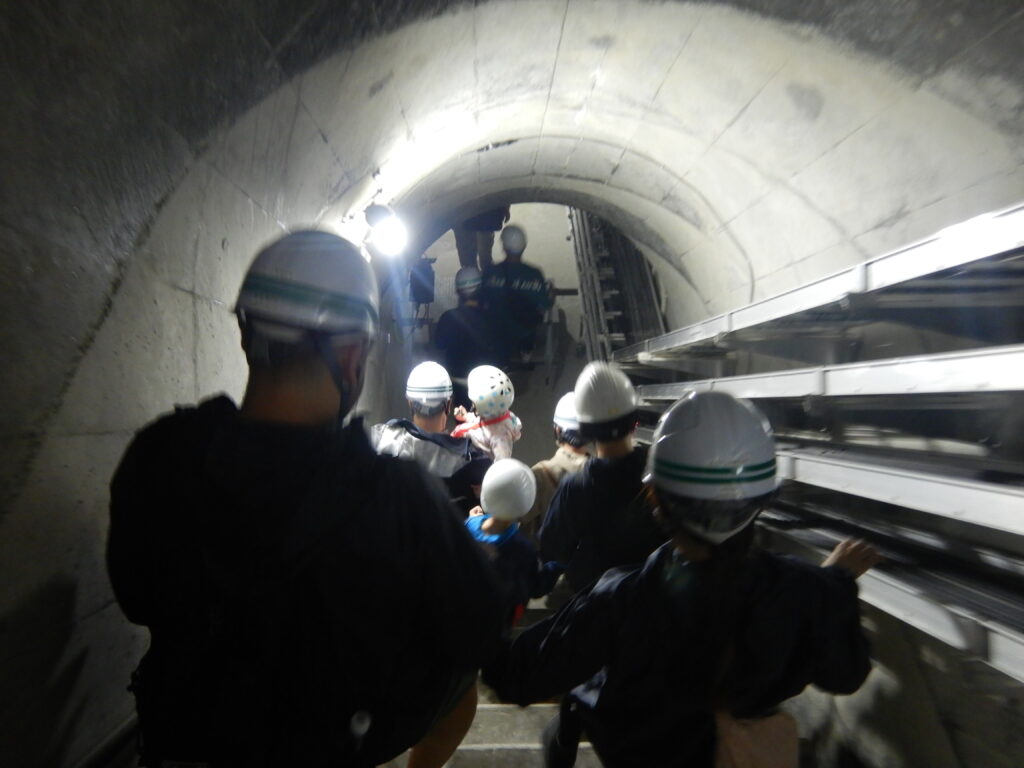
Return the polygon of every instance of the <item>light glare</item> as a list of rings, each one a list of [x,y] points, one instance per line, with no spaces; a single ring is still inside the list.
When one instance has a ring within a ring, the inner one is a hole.
[[[403,252],[408,242],[408,233],[406,227],[397,216],[389,215],[372,226],[370,237],[370,242],[375,250],[386,256],[396,256]]]

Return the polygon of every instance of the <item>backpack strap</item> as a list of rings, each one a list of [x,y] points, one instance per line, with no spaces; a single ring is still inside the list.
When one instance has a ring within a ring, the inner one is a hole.
[[[503,415],[486,420],[482,420],[471,425],[463,425],[455,429],[450,435],[454,438],[459,438],[463,437],[471,431],[496,424],[512,418],[512,413],[507,410]]]

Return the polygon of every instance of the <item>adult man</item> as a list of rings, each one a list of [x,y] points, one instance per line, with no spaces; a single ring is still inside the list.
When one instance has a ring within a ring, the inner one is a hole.
[[[224,395],[162,418],[137,434],[112,480],[108,567],[117,600],[131,621],[148,626],[153,641],[133,680],[143,737],[145,765],[271,766],[376,765],[416,744],[408,765],[440,767],[457,746],[475,712],[475,669],[493,649],[503,620],[490,595],[499,582],[458,521],[439,484],[414,463],[374,455],[360,423],[340,424],[358,399],[378,321],[378,289],[371,269],[356,246],[325,232],[301,231],[283,237],[259,253],[244,279],[236,309],[250,374],[241,410]]]
[[[580,426],[575,409],[574,392],[569,392],[561,397],[556,406],[553,419],[553,428],[555,441],[557,448],[555,453],[550,459],[539,461],[531,467],[537,482],[537,490],[534,504],[524,517],[520,529],[532,538],[536,539],[539,526],[563,477],[578,471],[583,467],[589,457],[587,450],[589,443],[580,433]]]
[[[455,438],[448,435],[447,422],[451,411],[453,389],[452,382],[445,368],[433,361],[426,361],[414,367],[407,380],[406,395],[412,419],[394,419],[374,426],[371,432],[371,442],[377,453],[415,460],[429,472],[445,482],[451,498],[465,513],[478,504],[478,490],[492,460],[474,447],[468,438]]]
[[[467,377],[471,370],[482,365],[504,366],[509,354],[504,344],[504,335],[498,332],[493,323],[491,314],[485,311],[480,300],[482,281],[481,273],[474,266],[461,267],[456,274],[455,285],[459,303],[457,307],[444,312],[438,320],[435,333],[435,344],[441,353],[444,365],[454,382],[454,406],[471,407],[467,389]]]
[[[510,217],[510,206],[505,206],[480,213],[460,223],[453,228],[459,260],[462,266],[472,266],[484,270],[491,266],[494,235]]]
[[[832,693],[851,693],[861,685],[870,670],[869,647],[861,629],[855,579],[878,562],[878,554],[864,542],[843,541],[819,568],[753,548],[754,519],[771,500],[776,484],[774,443],[766,420],[753,406],[716,391],[686,395],[665,414],[656,432],[644,478],[656,517],[673,538],[649,557],[643,567],[611,570],[556,614],[525,631],[483,674],[504,700],[525,705],[571,689],[566,707],[545,731],[547,766],[571,766],[575,757],[576,726],[567,745],[558,723],[566,712],[580,720],[603,765],[615,768],[649,765],[676,767],[749,764],[796,765],[798,748],[795,724],[787,716],[774,713],[777,705],[812,683]],[[748,759],[721,761],[741,741]]]
[[[580,471],[565,478],[553,496],[540,532],[542,558],[567,564],[566,578],[574,591],[579,591],[601,576],[608,568],[642,563],[651,552],[666,540],[667,536],[644,510],[641,497],[643,472],[647,454],[646,448],[634,446],[633,435],[636,427],[637,407],[636,393],[626,374],[615,363],[593,362],[587,365],[577,379],[574,396],[580,435],[595,442],[596,456],[588,460]]]
[[[522,257],[527,245],[526,232],[519,225],[511,224],[502,229],[501,240],[506,259],[483,272],[483,303],[506,339],[510,353],[528,356],[534,347],[536,330],[543,318],[543,314],[551,305],[551,297],[543,272],[536,267],[523,262]]]

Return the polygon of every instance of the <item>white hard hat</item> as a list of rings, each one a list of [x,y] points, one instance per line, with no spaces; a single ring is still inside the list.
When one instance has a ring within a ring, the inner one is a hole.
[[[559,400],[555,408],[553,421],[555,425],[563,429],[578,431],[580,426],[577,416],[575,405],[575,396],[574,392],[569,392],[562,396]]]
[[[482,482],[480,500],[484,512],[494,518],[505,520],[516,520],[524,516],[533,505],[536,494],[536,479],[531,469],[519,460],[509,458],[497,460],[487,471]]]
[[[438,413],[446,407],[453,394],[453,388],[451,378],[444,367],[434,361],[426,361],[413,368],[407,380],[406,391],[406,398],[413,405],[413,410],[424,415],[432,415]]]
[[[470,266],[464,266],[457,271],[455,279],[455,287],[457,294],[465,296],[471,296],[478,292],[482,284],[482,276],[480,272],[476,267]]]
[[[616,364],[598,361],[589,363],[578,377],[574,392],[574,403],[582,436],[601,441],[615,440],[628,434],[634,429],[638,404],[635,390],[627,375]]]
[[[522,227],[514,224],[510,224],[503,229],[500,235],[503,248],[508,253],[519,255],[523,253],[527,245],[527,237],[525,232]]]
[[[494,366],[485,365],[474,368],[469,372],[467,380],[467,390],[469,398],[475,406],[477,414],[483,419],[491,419],[502,415],[510,409],[514,400],[514,388],[511,381],[505,372]]]
[[[236,304],[236,312],[241,322],[250,332],[270,341],[287,344],[298,343],[310,332],[336,337],[355,335],[373,337],[378,325],[378,289],[374,273],[358,247],[343,238],[323,231],[303,230],[286,235],[266,247],[256,256],[245,277]]]
[[[750,403],[722,392],[688,392],[660,418],[648,456],[644,480],[666,496],[701,502],[721,502],[695,505],[695,514],[687,515],[684,503],[678,519],[681,524],[699,536],[715,544],[720,543],[744,528],[760,510],[757,506],[743,503],[773,492],[777,485],[774,441],[770,425],[762,413]]]

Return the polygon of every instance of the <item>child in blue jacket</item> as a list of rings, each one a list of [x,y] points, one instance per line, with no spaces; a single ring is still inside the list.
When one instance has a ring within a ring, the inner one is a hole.
[[[536,495],[536,480],[531,469],[522,462],[511,458],[495,461],[484,477],[481,492],[481,505],[472,510],[466,524],[470,534],[486,549],[508,590],[510,627],[520,619],[530,598],[540,597],[550,592],[565,567],[555,562],[541,563],[535,546],[519,529],[519,520],[531,509]]]

